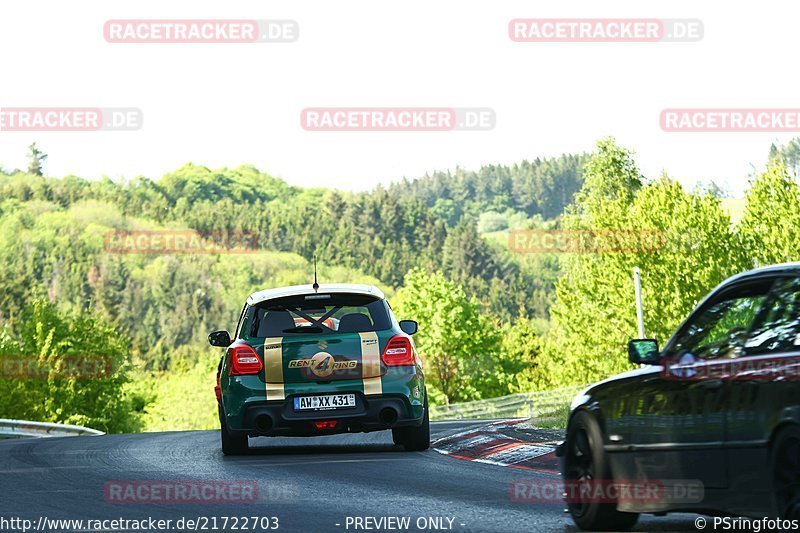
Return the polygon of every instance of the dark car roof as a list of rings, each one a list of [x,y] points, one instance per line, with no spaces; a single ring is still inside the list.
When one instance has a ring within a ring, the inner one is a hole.
[[[737,274],[725,280],[720,286],[726,285],[730,283],[751,278],[755,278],[766,275],[786,273],[796,274],[800,274],[800,262],[789,262],[764,266]]]

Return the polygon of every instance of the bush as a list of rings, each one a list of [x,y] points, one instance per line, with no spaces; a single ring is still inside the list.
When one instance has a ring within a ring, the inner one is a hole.
[[[133,408],[135,399],[124,391],[129,371],[129,341],[112,327],[91,313],[69,313],[58,310],[55,305],[43,300],[37,300],[24,309],[20,317],[11,320],[0,335],[0,394],[3,400],[0,406],[0,417],[88,426],[108,433],[136,431],[141,427]]]
[[[488,211],[480,215],[478,223],[478,230],[480,233],[484,233],[504,230],[509,228],[508,220],[505,215],[494,211]]]

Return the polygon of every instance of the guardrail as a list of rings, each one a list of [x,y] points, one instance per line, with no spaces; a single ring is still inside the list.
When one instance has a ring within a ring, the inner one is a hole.
[[[103,435],[103,432],[93,429],[80,426],[50,423],[8,419],[0,419],[0,438],[5,437],[17,438],[20,437],[57,437],[70,436],[93,435]]]
[[[430,406],[430,416],[432,420],[489,419],[496,418],[529,418],[539,424],[557,423],[562,420],[566,421],[566,416],[573,397],[586,387],[582,385],[549,390],[526,393],[521,393],[490,399],[468,402]]]

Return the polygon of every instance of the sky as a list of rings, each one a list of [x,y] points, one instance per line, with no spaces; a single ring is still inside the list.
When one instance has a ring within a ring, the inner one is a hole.
[[[48,175],[125,178],[143,175],[154,179],[189,162],[214,168],[251,164],[294,185],[360,190],[433,171],[503,163],[591,150],[598,139],[610,135],[635,152],[637,162],[647,177],[664,172],[686,184],[713,179],[735,195],[742,194],[752,173],[763,166],[770,144],[788,142],[797,132],[664,132],[658,118],[665,108],[791,108],[798,105],[798,71],[788,60],[800,46],[796,23],[800,9],[796,2],[584,1],[484,1],[454,0],[387,2],[311,0],[290,1],[77,1],[11,0],[0,3],[0,47],[3,69],[0,108],[29,107],[138,108],[144,118],[140,129],[128,131],[64,132],[0,131],[0,166],[25,169],[27,146],[34,141],[49,155],[45,170]],[[294,42],[184,44],[109,43],[102,32],[106,21],[127,19],[239,19],[296,21],[300,35]],[[508,23],[515,18],[598,18],[700,19],[704,37],[695,42],[514,42],[509,38]],[[497,121],[493,129],[477,131],[305,131],[301,125],[301,112],[313,107],[491,108]]]

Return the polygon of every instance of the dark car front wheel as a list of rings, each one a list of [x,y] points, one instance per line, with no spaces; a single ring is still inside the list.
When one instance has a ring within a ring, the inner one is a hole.
[[[424,403],[424,415],[422,424],[417,427],[407,427],[397,428],[392,430],[393,440],[395,444],[402,445],[408,451],[422,451],[427,450],[430,446],[430,427],[427,394]]]
[[[596,483],[609,484],[612,480],[612,474],[603,446],[602,432],[596,420],[589,413],[579,412],[573,418],[570,423],[565,445],[564,484],[578,489],[589,488],[587,494],[597,494],[592,488]],[[568,499],[568,509],[576,525],[582,529],[595,531],[616,530],[629,530],[638,520],[638,514],[617,511],[616,503],[594,501],[578,497]]]
[[[235,434],[228,431],[223,414],[220,412],[220,424],[221,446],[224,455],[239,455],[245,453],[249,448],[247,434]]]
[[[771,468],[773,483],[773,495],[775,508],[779,516],[784,519],[800,519],[800,427],[793,425],[784,428],[776,436],[772,443]]]

